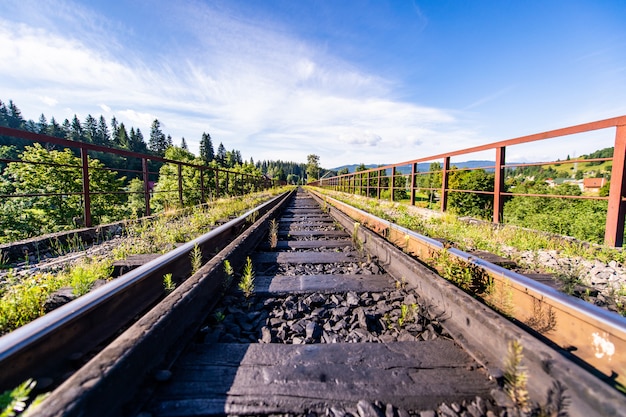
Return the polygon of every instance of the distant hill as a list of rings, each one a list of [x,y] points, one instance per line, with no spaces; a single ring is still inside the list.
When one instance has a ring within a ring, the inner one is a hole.
[[[495,166],[495,161],[477,160],[471,160],[473,161],[459,162],[451,163],[458,168],[472,168],[488,166]],[[360,164],[354,164],[350,165],[345,165],[335,168],[329,169],[336,172],[347,167],[350,173],[355,172],[356,168],[360,166]],[[429,171],[430,163],[418,163],[418,171],[423,172]],[[411,170],[411,166],[402,166],[397,169],[397,171],[406,174],[410,174]],[[372,169],[380,166],[384,166],[388,164],[379,165],[371,164],[366,166],[367,169]],[[487,171],[492,171],[492,169],[488,169]]]

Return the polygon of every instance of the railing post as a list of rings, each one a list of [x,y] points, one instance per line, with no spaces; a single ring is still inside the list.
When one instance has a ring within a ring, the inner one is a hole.
[[[151,214],[150,205],[150,196],[149,177],[148,164],[146,158],[142,158],[142,165],[144,185],[144,191],[145,211],[145,215],[148,216]]]
[[[377,199],[380,199],[381,197],[381,176],[382,170],[378,170],[377,187]]]
[[[450,168],[450,156],[444,157],[444,161],[442,169],[442,175],[441,196],[440,200],[441,206],[441,211],[444,212],[447,210],[448,184],[448,172]]]
[[[411,205],[415,206],[416,182],[416,176],[418,163],[413,163],[412,165],[411,176],[410,189],[410,193]]]
[[[494,189],[493,212],[493,223],[501,223],[503,212],[503,204],[504,202],[501,194],[504,188],[504,169],[503,165],[505,164],[505,147],[497,147],[496,150],[495,166]]]
[[[620,247],[623,245],[625,212],[622,199],[625,193],[626,183],[626,176],[624,171],[626,167],[626,125],[620,125],[616,127],[616,131],[613,160],[613,164],[611,173],[609,197],[605,233],[605,243],[610,246]]]
[[[394,202],[395,187],[394,189],[395,184],[395,180],[396,168],[395,166],[391,168],[391,177],[389,181],[390,199],[390,201]]]
[[[88,157],[87,150],[81,147],[80,149],[82,164],[82,178],[84,206],[84,227],[91,227],[92,225],[90,199],[90,191],[89,174]]]
[[[183,192],[182,171],[182,164],[178,163],[178,189],[180,208],[184,207],[183,196]]]

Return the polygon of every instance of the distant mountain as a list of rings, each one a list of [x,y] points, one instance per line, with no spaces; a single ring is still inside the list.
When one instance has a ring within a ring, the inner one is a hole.
[[[471,160],[473,161],[459,162],[455,162],[451,164],[459,168],[468,168],[487,167],[496,165],[494,161],[478,160]],[[360,166],[360,164],[353,164],[351,165],[345,165],[335,168],[330,169],[330,171],[334,171],[336,172],[347,167],[350,173],[355,172],[356,168]],[[430,163],[418,163],[417,169],[421,172],[425,172],[429,171]],[[411,166],[403,166],[396,169],[397,171],[405,174],[411,174]],[[366,166],[367,169],[371,169],[386,165],[388,164],[379,165],[371,164]],[[493,168],[489,169],[486,171],[493,171]]]

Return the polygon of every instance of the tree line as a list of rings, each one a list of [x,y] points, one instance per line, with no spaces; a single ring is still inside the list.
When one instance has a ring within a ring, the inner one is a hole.
[[[250,158],[249,162],[244,161],[240,151],[233,149],[228,152],[222,142],[215,151],[210,133],[203,132],[200,143],[200,155],[196,156],[188,148],[185,138],[181,138],[179,145],[175,145],[171,136],[164,133],[158,118],[152,123],[147,144],[140,129],[132,127],[128,128],[113,116],[108,124],[103,115],[98,118],[88,115],[82,122],[75,114],[71,121],[66,118],[61,124],[52,116],[49,120],[43,113],[37,122],[25,119],[19,109],[11,99],[7,105],[0,100],[0,125],[69,140],[136,152],[214,169],[205,169],[202,178],[199,169],[188,166],[182,166],[183,206],[189,206],[202,203],[202,185],[207,192],[205,199],[251,191],[254,186],[243,179],[245,175],[260,177],[262,172]],[[0,181],[0,194],[8,196],[0,200],[0,242],[16,240],[79,226],[83,211],[81,160],[77,149],[58,149],[55,145],[35,143],[8,136],[0,136]],[[90,172],[91,212],[95,224],[140,216],[145,212],[144,183],[140,173],[142,169],[141,159],[124,157],[110,153],[89,151],[88,161]],[[152,212],[181,206],[178,191],[179,173],[177,164],[149,161],[148,171],[158,173],[148,178],[154,184],[150,206]],[[8,197],[12,195],[24,195],[24,197]],[[233,171],[229,174],[222,170]]]

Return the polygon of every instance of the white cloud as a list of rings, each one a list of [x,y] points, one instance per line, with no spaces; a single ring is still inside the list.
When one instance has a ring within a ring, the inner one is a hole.
[[[42,102],[47,105],[51,107],[54,107],[58,102],[58,100],[54,98],[46,96],[42,96],[40,97],[39,97],[41,101]]]
[[[153,120],[159,118],[166,134],[171,134],[176,144],[183,135],[194,152],[203,131],[210,132],[215,143],[223,142],[228,149],[239,149],[245,158],[297,160],[304,162],[308,153],[320,154],[322,166],[330,167],[354,162],[377,163],[412,159],[431,152],[436,154],[449,135],[456,134],[455,139],[471,138],[472,133],[459,130],[454,116],[445,110],[395,100],[389,88],[391,83],[374,74],[366,73],[321,49],[266,26],[238,20],[204,5],[193,3],[200,9],[185,9],[190,5],[174,6],[172,25],[178,19],[188,22],[185,43],[189,48],[153,53],[150,62],[139,58],[147,55],[135,50],[111,51],[103,49],[107,44],[119,49],[123,43],[99,36],[114,36],[106,32],[65,32],[48,25],[32,26],[0,19],[0,90],[14,100],[23,110],[30,105],[36,115],[42,113],[29,97],[56,97],[47,101],[48,106],[58,106],[66,114],[48,114],[58,118],[74,116],[66,112],[73,110],[82,118],[101,110],[116,116],[120,122],[140,128],[146,135]],[[94,21],[83,9],[76,18]]]

